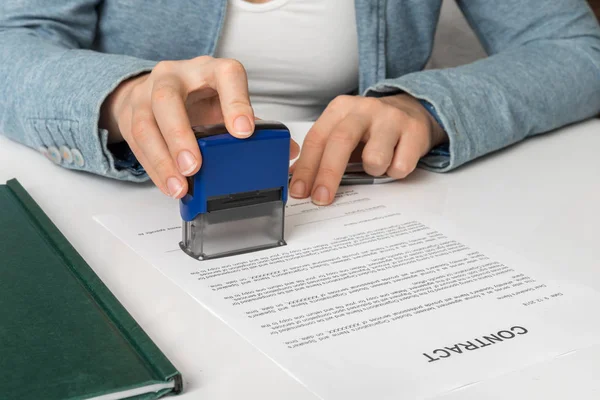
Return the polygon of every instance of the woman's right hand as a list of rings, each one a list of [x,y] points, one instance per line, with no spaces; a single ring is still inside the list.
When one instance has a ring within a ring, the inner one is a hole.
[[[246,70],[239,61],[202,56],[191,60],[159,62],[151,72],[123,82],[107,99],[103,105],[101,115],[101,126],[109,131],[109,143],[125,140],[154,183],[166,194],[174,198],[181,198],[187,193],[187,181],[184,177],[194,175],[202,165],[201,155],[191,126],[224,122],[229,132],[237,138],[246,138],[253,134],[255,117],[249,98]]]

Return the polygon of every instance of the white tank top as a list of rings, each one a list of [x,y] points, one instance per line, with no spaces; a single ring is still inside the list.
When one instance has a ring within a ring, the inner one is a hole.
[[[257,117],[285,121],[315,120],[331,100],[337,96],[355,90],[358,86],[358,47],[354,4],[353,0],[272,0],[258,5],[241,0],[229,0],[227,14],[215,56],[236,59],[242,63],[247,70],[251,100]]]

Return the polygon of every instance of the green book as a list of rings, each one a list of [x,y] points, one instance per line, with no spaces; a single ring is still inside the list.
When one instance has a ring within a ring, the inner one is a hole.
[[[20,184],[14,179],[0,186],[0,400],[102,399],[155,399],[182,391],[182,377],[178,371],[135,321]]]

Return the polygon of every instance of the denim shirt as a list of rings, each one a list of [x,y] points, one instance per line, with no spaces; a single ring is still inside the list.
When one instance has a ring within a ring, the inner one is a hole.
[[[356,93],[366,96],[380,96],[405,92],[425,102],[443,125],[450,139],[447,151],[434,151],[422,158],[420,166],[435,171],[448,171],[474,159],[532,136],[594,116],[600,109],[600,27],[585,0],[461,0],[458,4],[481,41],[489,57],[464,66],[440,70],[423,70],[430,56],[442,0],[355,0],[357,29],[359,41],[359,86]],[[213,54],[224,22],[227,0],[60,0],[3,0],[0,4],[0,133],[40,151],[62,166],[124,180],[141,181],[149,179],[130,153],[107,147],[107,132],[98,128],[100,108],[104,100],[123,80],[151,70],[160,59],[184,59]]]

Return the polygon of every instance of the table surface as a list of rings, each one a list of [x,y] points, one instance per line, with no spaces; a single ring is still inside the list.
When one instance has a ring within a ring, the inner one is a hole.
[[[86,260],[102,280],[183,374],[185,389],[182,399],[315,399],[314,395],[280,369],[129,248],[92,219],[94,215],[109,213],[117,209],[147,202],[164,202],[165,206],[178,207],[174,200],[166,199],[150,184],[133,184],[68,170],[55,165],[35,151],[0,137],[0,183],[16,177]],[[507,247],[558,272],[563,278],[585,284],[600,291],[600,248],[599,244],[600,164],[597,157],[600,146],[600,120],[596,119],[533,138],[471,163],[450,173],[439,174],[418,170],[407,179],[397,183],[397,202],[407,209],[422,210],[437,214],[498,245]],[[575,352],[563,357],[443,395],[442,399],[560,399],[565,398],[600,399],[600,347]],[[290,125],[294,134],[305,130],[306,124]]]

